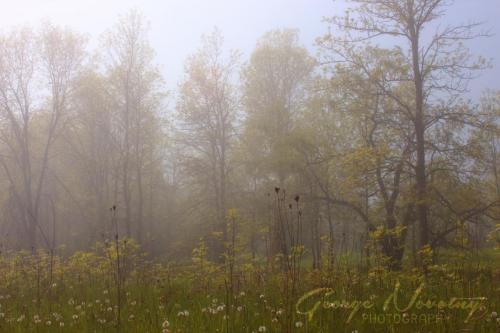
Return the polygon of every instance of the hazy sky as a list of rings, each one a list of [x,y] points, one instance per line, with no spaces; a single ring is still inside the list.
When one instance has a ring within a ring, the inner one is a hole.
[[[99,34],[111,27],[116,21],[117,17],[131,8],[138,8],[144,15],[151,25],[150,40],[157,53],[157,61],[160,65],[169,88],[173,88],[182,76],[184,62],[187,56],[195,51],[199,45],[201,35],[212,30],[214,26],[218,26],[225,36],[227,48],[240,49],[247,57],[253,48],[258,37],[267,31],[275,28],[292,27],[300,29],[302,42],[315,54],[314,39],[325,32],[326,26],[322,21],[323,17],[341,13],[344,5],[340,1],[326,0],[0,0],[0,29],[5,30],[10,27],[25,24],[37,24],[46,18],[54,23],[70,26],[78,31],[88,33],[94,46]],[[496,35],[491,38],[474,41],[470,45],[474,52],[493,59],[494,69],[486,73],[472,85],[473,95],[477,96],[483,88],[500,89],[500,58],[498,54],[500,50],[500,0],[456,0],[447,17],[448,22],[485,21],[488,28]]]

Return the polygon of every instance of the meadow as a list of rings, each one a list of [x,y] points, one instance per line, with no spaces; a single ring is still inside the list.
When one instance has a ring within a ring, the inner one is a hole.
[[[297,259],[290,269],[282,269],[283,258],[277,257],[271,261],[236,254],[227,256],[222,263],[208,261],[204,242],[194,249],[191,261],[162,263],[160,259],[149,259],[131,239],[122,239],[111,242],[97,243],[91,251],[75,253],[67,258],[40,249],[37,253],[21,252],[5,252],[0,255],[0,332],[7,332],[297,332],[498,332],[500,328],[499,276],[499,252],[461,253],[453,252],[442,254],[440,262],[430,262],[423,268],[410,268],[410,263],[405,263],[402,271],[390,272],[375,258],[360,259],[348,254],[337,256],[334,262],[323,262],[321,268],[312,270],[306,253],[301,253],[300,249],[289,255]]]

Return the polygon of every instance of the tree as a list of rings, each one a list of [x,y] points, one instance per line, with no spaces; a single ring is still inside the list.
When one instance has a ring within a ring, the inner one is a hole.
[[[396,75],[381,75],[374,81],[384,93],[396,103],[411,119],[415,133],[415,144],[416,159],[414,168],[415,172],[416,208],[420,231],[420,247],[428,245],[430,232],[428,218],[429,195],[427,185],[428,178],[426,156],[428,152],[426,133],[439,122],[447,120],[455,116],[457,99],[467,88],[467,83],[473,76],[473,72],[484,67],[486,61],[472,57],[463,42],[484,35],[475,31],[479,24],[475,23],[437,28],[429,39],[425,37],[429,29],[433,29],[435,22],[445,15],[445,6],[452,2],[444,0],[351,0],[356,5],[352,10],[354,17],[348,12],[342,17],[334,17],[328,21],[337,29],[344,33],[340,37],[329,34],[320,40],[320,46],[334,52],[337,61],[349,62],[369,73],[365,66],[364,59],[359,56],[358,45],[377,38],[385,36],[389,41],[402,39],[407,43],[394,49],[403,55],[404,64],[408,69]],[[403,100],[397,87],[403,83],[412,84],[413,100]],[[437,101],[442,100],[438,108]]]
[[[252,54],[249,63],[242,69],[243,89],[243,102],[246,115],[242,137],[243,145],[248,157],[246,164],[247,169],[253,179],[252,183],[263,184],[267,182],[267,191],[276,186],[284,189],[288,178],[293,170],[293,164],[290,159],[293,149],[290,143],[291,134],[295,126],[295,122],[299,112],[304,109],[306,98],[306,86],[311,76],[315,63],[314,59],[309,56],[307,50],[299,44],[298,31],[290,29],[270,31],[262,36]],[[270,226],[270,240],[272,255],[279,252],[279,225]]]
[[[226,211],[228,207],[228,192],[231,176],[231,157],[235,140],[235,128],[239,103],[239,98],[234,76],[239,57],[238,52],[232,52],[226,57],[223,50],[223,38],[218,30],[214,30],[211,34],[203,38],[203,43],[201,47],[186,63],[186,77],[180,86],[180,92],[177,107],[181,121],[180,128],[180,136],[181,144],[186,147],[184,155],[185,169],[190,178],[194,180],[202,198],[207,198],[208,210],[213,222],[211,231],[221,236],[222,241],[214,241],[212,245],[213,257],[218,260],[224,248],[220,246],[227,240],[226,219]]]
[[[40,209],[43,190],[49,168],[49,158],[51,149],[65,122],[71,101],[71,95],[74,81],[84,57],[84,39],[79,35],[71,31],[45,24],[37,35],[28,28],[12,32],[9,36],[4,36],[0,53],[0,98],[1,112],[6,122],[3,127],[2,134],[3,143],[8,147],[8,153],[0,161],[9,180],[12,192],[16,199],[18,210],[28,238],[27,245],[33,249],[36,245],[37,228],[41,233],[47,246],[49,241],[42,229],[40,222]],[[37,129],[31,124],[35,119],[42,124],[42,129]],[[40,83],[47,89],[40,92],[35,87]]]
[[[147,39],[147,27],[141,15],[136,11],[130,11],[126,16],[122,17],[115,27],[104,36],[104,40],[108,53],[106,70],[109,78],[109,91],[115,107],[118,111],[115,115],[114,120],[119,127],[117,133],[122,133],[119,140],[121,184],[120,188],[122,201],[115,198],[124,209],[124,220],[126,235],[131,238],[134,233],[139,242],[143,242],[144,203],[145,193],[143,176],[146,164],[155,153],[157,138],[160,128],[159,112],[164,95],[161,88],[162,80],[158,70],[153,63],[154,53]]]

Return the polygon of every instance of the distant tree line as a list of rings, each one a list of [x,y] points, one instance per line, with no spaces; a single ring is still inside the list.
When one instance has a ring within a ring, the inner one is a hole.
[[[134,237],[149,253],[174,258],[188,257],[200,239],[207,244],[211,259],[218,260],[235,227],[243,253],[270,258],[287,252],[300,238],[316,268],[339,253],[351,252],[366,255],[368,240],[387,258],[389,268],[398,269],[405,255],[417,262],[421,249],[455,248],[468,251],[496,245],[487,241],[498,227],[500,216],[499,139],[500,92],[486,90],[479,102],[467,99],[468,83],[491,65],[487,60],[470,54],[466,41],[488,35],[476,23],[441,27],[439,23],[449,4],[443,0],[352,0],[349,12],[327,19],[329,33],[318,37],[316,58],[300,43],[297,29],[273,30],[261,36],[247,61],[240,52],[225,50],[223,36],[217,29],[203,37],[200,48],[186,60],[184,75],[173,96],[166,91],[147,35],[148,27],[143,17],[135,10],[122,17],[113,28],[102,35],[99,51],[89,52],[82,34],[46,23],[36,30],[26,27],[0,35],[0,185],[2,189],[0,231],[2,246],[9,249],[57,248],[64,245],[67,252],[89,247],[96,241],[113,238],[115,213],[120,237]],[[299,213],[301,228],[288,229],[284,223]]]

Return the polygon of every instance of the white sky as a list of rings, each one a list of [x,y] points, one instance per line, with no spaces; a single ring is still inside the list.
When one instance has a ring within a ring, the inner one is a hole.
[[[258,37],[267,31],[276,28],[291,27],[300,29],[302,42],[315,54],[314,39],[325,32],[326,26],[322,21],[322,17],[342,13],[344,5],[339,1],[325,0],[90,0],[0,0],[0,30],[6,30],[11,27],[26,24],[36,25],[43,20],[49,20],[54,23],[69,26],[90,36],[92,45],[96,45],[99,34],[111,27],[116,21],[118,16],[125,13],[131,8],[138,8],[150,23],[150,40],[157,54],[157,62],[161,67],[169,89],[173,89],[182,76],[185,58],[199,47],[201,34],[209,32],[216,26],[224,33],[227,48],[241,50],[247,56],[252,50]],[[493,59],[494,69],[486,73],[472,84],[473,96],[477,96],[485,88],[500,89],[500,58],[498,54],[500,50],[500,0],[456,0],[447,17],[450,22],[484,21],[495,37],[474,41],[470,45],[473,52]]]

